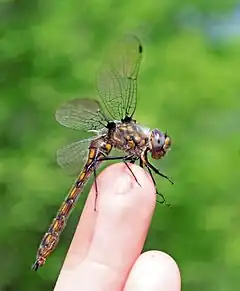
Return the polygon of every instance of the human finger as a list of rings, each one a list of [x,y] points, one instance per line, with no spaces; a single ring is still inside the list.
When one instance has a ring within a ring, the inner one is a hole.
[[[124,291],[146,291],[144,290],[153,291],[181,291],[181,282],[180,273],[178,267],[176,263],[170,256],[163,252],[157,251],[149,251],[144,253],[138,258],[133,267],[130,273],[125,286]]]
[[[129,164],[138,182],[137,184],[134,177],[124,163],[111,165],[98,177],[97,183],[99,194],[97,209],[94,213],[95,186],[92,187],[89,198],[86,205],[86,215],[84,219],[90,215],[95,216],[89,242],[84,248],[84,257],[82,252],[78,261],[79,254],[77,240],[82,248],[79,234],[75,234],[72,244],[61,272],[55,290],[88,290],[122,290],[129,271],[137,258],[141,252],[147,233],[155,206],[155,189],[150,177],[144,170],[137,166]],[[80,235],[84,235],[83,230]]]

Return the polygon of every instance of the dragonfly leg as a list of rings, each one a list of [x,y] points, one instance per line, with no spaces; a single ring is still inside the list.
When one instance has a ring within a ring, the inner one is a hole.
[[[135,163],[138,158],[137,157],[132,155],[133,156],[131,156],[127,159],[123,159],[123,161],[133,176],[135,180],[141,188],[141,184],[138,182],[137,178],[130,167],[129,166],[127,162],[128,161],[133,164]]]
[[[161,201],[157,200],[158,203],[162,204],[166,204],[167,206],[171,206],[171,204],[167,203],[165,198],[163,194],[159,192],[158,191],[156,184],[156,182],[151,171],[151,170],[147,164],[146,166],[153,182],[155,187],[156,193],[156,194],[160,196],[162,200]]]
[[[156,186],[156,182],[153,176],[151,169],[157,174],[165,178],[171,182],[173,185],[173,182],[166,176],[158,171],[154,166],[150,164],[147,157],[147,154],[146,151],[140,159],[140,167],[144,168],[144,166],[146,166],[153,182],[155,187],[156,193],[158,195],[161,197],[162,201],[157,200],[158,203],[163,204],[165,203],[168,206],[172,205],[170,204],[167,203],[165,198],[163,194],[159,192]]]
[[[133,155],[128,155],[126,156],[107,156],[97,159],[97,161],[101,161],[114,160],[126,160],[124,161],[130,160],[135,156]]]
[[[146,166],[152,170],[155,172],[153,173],[155,173],[162,177],[166,179],[172,184],[174,184],[174,182],[167,176],[162,173],[156,168],[146,159]]]
[[[93,163],[95,164],[93,164],[94,170],[94,176],[95,192],[95,198],[94,207],[94,211],[98,210],[97,209],[98,192],[97,181],[96,166],[95,160]]]
[[[137,159],[137,157],[136,156],[131,154],[132,155],[122,156],[108,156],[101,158],[97,159],[97,161],[101,161],[114,160],[122,160],[125,164],[133,176],[136,181],[139,185],[141,188],[141,186],[132,170],[129,166],[127,162],[134,163]]]
[[[129,162],[133,164],[135,163],[137,159],[140,159],[138,157],[134,156],[133,157],[128,159]]]
[[[141,184],[138,182],[137,178],[128,164],[126,160],[123,160],[123,161],[133,176],[135,180],[138,184],[141,188]],[[131,160],[130,164],[131,163],[134,163],[136,161]]]

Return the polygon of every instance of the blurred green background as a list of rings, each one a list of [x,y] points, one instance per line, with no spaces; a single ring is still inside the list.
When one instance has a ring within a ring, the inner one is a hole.
[[[52,290],[69,245],[91,183],[85,188],[84,194],[72,216],[57,249],[42,269],[37,274],[30,270],[39,242],[74,180],[59,169],[55,161],[55,153],[58,148],[82,137],[82,133],[70,131],[58,125],[54,118],[54,112],[60,104],[75,97],[96,96],[95,75],[101,60],[110,44],[125,34],[134,33],[141,38],[144,49],[144,57],[139,78],[139,100],[136,115],[138,121],[149,127],[167,129],[173,140],[172,150],[164,160],[154,163],[177,183],[173,186],[157,177],[158,187],[173,207],[157,206],[145,248],[163,250],[175,258],[181,270],[183,290],[208,290],[215,291],[240,290],[240,170],[240,18],[240,10],[235,1],[175,0],[150,1],[124,0],[56,1],[0,0],[0,9],[0,291]]]

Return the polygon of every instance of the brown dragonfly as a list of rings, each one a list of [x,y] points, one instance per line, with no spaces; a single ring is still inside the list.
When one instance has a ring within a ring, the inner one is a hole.
[[[96,178],[96,170],[103,161],[115,160],[119,160],[123,161],[136,180],[138,182],[128,163],[133,163],[139,160],[141,167],[145,167],[150,174],[156,189],[156,184],[153,176],[152,171],[173,183],[170,179],[151,164],[148,159],[148,153],[150,152],[153,159],[160,159],[165,156],[171,145],[171,139],[167,134],[157,129],[151,130],[139,124],[132,118],[136,108],[137,100],[137,79],[142,58],[143,49],[139,39],[135,36],[126,36],[118,45],[99,68],[97,76],[97,86],[99,95],[101,102],[91,99],[76,99],[63,104],[56,112],[56,120],[61,124],[66,127],[77,130],[84,130],[94,134],[93,137],[75,142],[57,151],[57,161],[60,166],[73,172],[80,172],[79,176],[67,195],[58,212],[44,236],[41,242],[37,252],[36,260],[32,266],[32,269],[36,270],[44,264],[49,255],[53,252],[57,245],[61,234],[65,227],[71,211],[74,207],[81,192],[90,175],[93,173],[95,180],[96,195],[94,209],[96,211],[96,206],[98,194]],[[108,156],[113,148],[121,150],[124,154],[120,156]],[[156,191],[162,198],[161,203],[166,202],[163,195],[156,190]],[[85,160],[84,167],[80,168],[83,160]]]

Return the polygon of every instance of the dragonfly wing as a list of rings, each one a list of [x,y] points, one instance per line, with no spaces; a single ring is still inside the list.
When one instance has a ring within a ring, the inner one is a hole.
[[[94,139],[92,138],[88,138],[90,139],[86,139],[75,142],[66,146],[62,148],[57,151],[57,162],[61,168],[62,168],[67,172],[72,175],[75,174],[79,174],[83,166],[86,161],[88,154],[88,149],[90,142]]]
[[[93,130],[97,130],[101,129],[107,125],[108,119],[104,114],[102,110],[98,101],[91,99],[76,99],[69,101],[62,105],[56,112],[55,116],[57,121],[61,124],[72,129],[89,131]]]
[[[126,36],[123,41],[119,43],[107,59],[100,67],[97,76],[97,83],[99,95],[107,110],[113,119],[120,120],[126,117],[132,117],[136,109],[137,95],[137,79],[142,57],[142,46],[139,40],[136,36]]]

